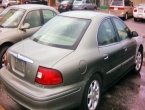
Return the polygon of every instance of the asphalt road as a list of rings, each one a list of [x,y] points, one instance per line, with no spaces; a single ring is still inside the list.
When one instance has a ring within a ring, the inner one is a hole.
[[[142,68],[142,69],[139,75],[132,73],[134,72],[130,72],[127,76],[120,80],[120,82],[119,82],[107,91],[103,96],[101,100],[100,106],[100,110],[145,110],[145,103],[144,105],[145,99],[145,64]],[[0,110],[24,110],[25,108],[14,102],[7,94],[4,90],[1,84],[0,85]],[[124,22],[131,28],[131,29],[136,31],[141,35],[145,35],[145,21],[135,22],[134,22],[132,18]],[[78,109],[73,109],[76,110]]]

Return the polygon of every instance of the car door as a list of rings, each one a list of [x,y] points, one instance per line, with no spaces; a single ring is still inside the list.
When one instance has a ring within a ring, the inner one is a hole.
[[[19,33],[21,37],[22,35],[23,39],[24,39],[31,36],[32,35],[42,26],[42,18],[40,14],[40,10],[35,10],[28,12],[24,19],[23,20],[21,26],[20,25],[20,29],[21,27],[22,26],[26,23],[30,24],[30,27],[28,29],[24,30],[19,29]]]
[[[102,69],[102,73],[104,73],[105,79],[105,84],[106,86],[110,84],[113,81],[117,79],[117,77],[119,77],[122,72],[121,69],[121,65],[123,62],[122,44],[123,43],[119,42],[118,37],[115,31],[112,23],[110,19],[110,18],[103,20],[100,26],[98,31],[98,35],[97,39],[98,39],[99,50],[102,58],[101,59],[102,65],[101,63]]]
[[[121,44],[122,42],[123,52],[123,56],[124,62],[122,64],[122,69],[124,72],[129,69],[133,64],[134,66],[135,56],[137,44],[135,40],[136,39],[134,39],[130,37],[131,33],[129,29],[124,23],[123,21],[117,18],[113,18],[114,23],[117,29],[118,34],[120,39]]]

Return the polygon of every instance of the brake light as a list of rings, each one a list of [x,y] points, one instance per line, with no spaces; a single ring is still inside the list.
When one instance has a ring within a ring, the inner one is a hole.
[[[137,12],[137,9],[134,9],[134,12]]]
[[[62,83],[63,81],[63,79],[61,73],[57,70],[49,68],[47,68],[39,66],[37,74],[35,81],[36,82],[43,85],[57,85]]]
[[[114,9],[114,7],[109,7],[109,9]]]
[[[118,8],[118,10],[124,10],[124,8]]]

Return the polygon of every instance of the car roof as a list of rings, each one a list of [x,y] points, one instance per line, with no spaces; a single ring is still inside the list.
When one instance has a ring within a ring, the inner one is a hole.
[[[52,7],[46,5],[32,4],[23,4],[21,5],[14,5],[9,7],[12,8],[19,8],[27,10],[42,9],[46,9],[55,10],[56,12],[56,9]]]
[[[65,12],[58,15],[60,15],[70,17],[82,18],[87,19],[92,19],[96,17],[99,19],[99,18],[102,19],[102,18],[114,16],[114,15],[104,13],[93,11],[68,11],[70,12]]]

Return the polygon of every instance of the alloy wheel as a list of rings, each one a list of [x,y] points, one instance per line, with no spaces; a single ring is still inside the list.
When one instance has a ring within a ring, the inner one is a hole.
[[[100,89],[99,84],[97,80],[93,80],[90,85],[89,88],[88,92],[87,101],[88,109],[91,110],[95,110],[97,107],[99,101],[100,95]]]
[[[142,55],[140,51],[138,51],[136,58],[136,66],[135,67],[136,71],[139,71],[142,65]]]

